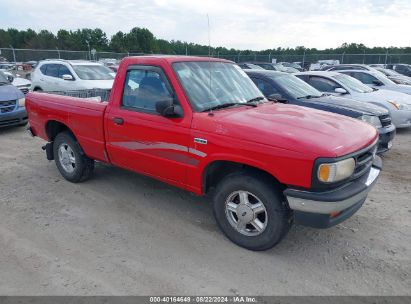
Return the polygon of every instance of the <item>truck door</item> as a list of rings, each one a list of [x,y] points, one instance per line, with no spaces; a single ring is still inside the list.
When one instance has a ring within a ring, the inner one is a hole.
[[[174,98],[174,102],[178,103],[170,83],[161,68],[152,66],[137,66],[129,67],[126,75],[122,94],[116,94],[120,100],[110,100],[119,106],[112,105],[106,115],[106,139],[107,151],[113,164],[152,176],[165,181],[180,185],[186,182],[187,167],[191,165],[188,153],[188,149],[190,134],[190,125],[185,118],[168,118],[160,115],[155,109],[156,102],[167,99]]]

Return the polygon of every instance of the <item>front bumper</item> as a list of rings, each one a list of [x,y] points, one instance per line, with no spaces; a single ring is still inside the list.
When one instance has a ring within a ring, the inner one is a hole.
[[[20,107],[15,110],[11,112],[7,113],[0,114],[0,127],[5,127],[19,125],[23,125],[27,123],[28,121],[28,117],[26,109],[24,107]]]
[[[379,139],[378,144],[377,153],[383,153],[387,151],[391,148],[392,142],[395,136],[396,132],[395,126],[392,123],[390,126],[384,127],[378,129],[379,135]]]
[[[335,225],[345,220],[355,213],[363,204],[369,192],[376,182],[382,167],[382,161],[377,155],[373,164],[369,171],[361,177],[336,189],[322,192],[314,192],[292,189],[286,189],[284,192],[290,207],[294,211],[295,223],[317,228],[327,228]]]

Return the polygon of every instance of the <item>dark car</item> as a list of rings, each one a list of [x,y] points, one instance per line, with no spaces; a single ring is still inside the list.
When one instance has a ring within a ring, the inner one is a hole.
[[[259,62],[255,62],[257,63],[252,63],[266,70],[277,71],[291,73],[295,73],[299,72],[299,70],[293,67],[289,66],[285,66],[279,63],[275,63]]]
[[[394,70],[399,73],[406,76],[411,77],[411,65],[405,64],[398,64],[394,66]]]
[[[263,68],[255,64],[251,63],[238,63],[238,65],[240,68],[245,70],[250,69],[259,69],[263,70]]]
[[[387,151],[391,148],[393,139],[395,135],[395,126],[391,123],[391,119],[387,110],[372,104],[364,103],[345,98],[325,95],[302,80],[295,76],[285,73],[272,71],[246,70],[247,74],[267,98],[291,104],[313,108],[343,115],[362,120],[371,124],[378,129],[380,136],[378,149],[378,153],[382,153]]]
[[[23,125],[27,124],[28,119],[27,114],[25,107],[25,96],[18,88],[11,84],[9,80],[4,73],[0,71],[0,127],[12,126],[17,125]]]

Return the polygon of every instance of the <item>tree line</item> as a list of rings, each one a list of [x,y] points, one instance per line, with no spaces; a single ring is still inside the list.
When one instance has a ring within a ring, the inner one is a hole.
[[[280,47],[258,51],[246,50],[240,50],[232,48],[218,47],[209,48],[209,46],[175,40],[170,41],[156,38],[151,31],[145,28],[134,27],[127,34],[120,31],[108,38],[106,33],[98,28],[92,29],[88,28],[73,30],[75,31],[62,29],[55,34],[47,30],[35,31],[31,29],[23,30],[19,30],[12,28],[6,29],[0,29],[0,48],[18,48],[41,49],[53,49],[83,51],[94,49],[98,51],[106,51],[122,53],[138,53],[203,55],[209,54],[209,50],[212,55],[236,55],[240,53],[243,55],[266,55],[270,54],[281,55],[325,54],[360,54],[364,53],[369,54],[382,54],[386,52],[400,54],[411,54],[411,47],[392,47],[388,48],[380,47],[376,47],[370,48],[361,43],[343,43],[340,47],[321,50],[314,48],[307,48],[300,46],[293,48],[284,48]]]

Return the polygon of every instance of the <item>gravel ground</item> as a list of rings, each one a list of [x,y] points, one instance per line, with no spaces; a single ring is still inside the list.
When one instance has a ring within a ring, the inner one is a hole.
[[[337,226],[326,230],[317,230],[295,225],[284,241],[272,250],[261,252],[252,252],[238,247],[226,239],[218,229],[213,219],[211,207],[207,200],[148,178],[103,164],[98,164],[93,180],[80,184],[71,184],[61,177],[53,162],[48,162],[40,148],[44,143],[39,139],[30,139],[23,128],[0,129],[0,295],[150,295],[157,294],[180,295],[237,295],[411,295],[411,130],[399,130],[393,149],[384,156],[384,172],[365,204],[352,218]]]

